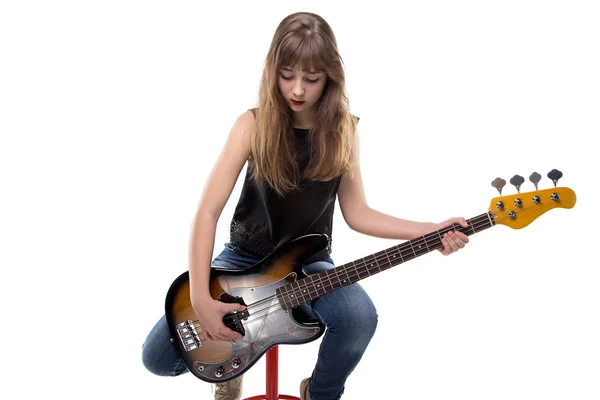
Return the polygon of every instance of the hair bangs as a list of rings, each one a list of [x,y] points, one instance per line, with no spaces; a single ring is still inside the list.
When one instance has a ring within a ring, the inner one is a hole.
[[[282,41],[279,56],[277,62],[278,68],[285,68],[300,69],[308,72],[319,71],[325,71],[325,62],[322,57],[324,53],[322,48],[314,34],[307,33],[301,36],[299,35],[290,35]]]

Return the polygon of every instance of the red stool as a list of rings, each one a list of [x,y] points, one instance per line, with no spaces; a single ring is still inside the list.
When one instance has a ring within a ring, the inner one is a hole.
[[[301,400],[299,397],[281,394],[278,393],[278,346],[274,346],[267,351],[266,356],[266,394],[246,398],[242,400]]]

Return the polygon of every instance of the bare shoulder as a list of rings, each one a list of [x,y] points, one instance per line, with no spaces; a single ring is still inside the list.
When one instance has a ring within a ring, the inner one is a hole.
[[[239,115],[235,121],[229,135],[230,139],[234,139],[239,145],[249,146],[251,136],[253,131],[255,127],[255,119],[253,113],[249,110]]]
[[[239,115],[235,122],[234,126],[239,126],[246,129],[250,129],[251,130],[255,125],[255,118],[253,112],[249,110]]]
[[[215,164],[206,184],[202,202],[201,209],[206,211],[218,218],[230,195],[234,187],[238,177],[250,155],[251,149],[251,138],[255,123],[253,115],[251,111],[247,111],[238,116],[229,132],[226,142]]]
[[[237,117],[232,126],[229,133],[222,152],[222,158],[223,156],[239,165],[240,162],[244,162],[249,157],[251,150],[251,139],[255,124],[254,116],[251,111],[246,111]]]

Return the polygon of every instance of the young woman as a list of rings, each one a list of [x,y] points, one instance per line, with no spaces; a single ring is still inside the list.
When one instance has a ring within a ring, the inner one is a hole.
[[[233,126],[222,152],[206,184],[196,216],[192,235],[189,267],[191,302],[207,340],[241,340],[241,335],[224,326],[222,319],[227,312],[244,310],[242,305],[225,304],[210,297],[208,286],[211,267],[246,268],[256,263],[284,242],[308,233],[326,233],[330,238],[336,197],[344,218],[351,229],[370,236],[403,240],[412,239],[453,224],[468,225],[463,218],[452,218],[440,223],[415,222],[386,215],[369,207],[366,200],[361,179],[357,127],[358,119],[350,113],[346,95],[345,76],[335,37],[329,25],[320,16],[309,13],[296,13],[284,18],[275,32],[267,57],[260,88],[258,108],[242,113]],[[356,283],[334,290],[302,306],[327,326],[312,376],[301,381],[300,390],[302,399],[331,400],[341,398],[346,380],[359,362],[376,329],[378,314],[367,293]],[[175,345],[169,341],[170,335],[164,315],[152,330],[143,346],[143,362],[147,369],[158,375],[178,375],[187,371]],[[247,170],[241,194],[231,222],[230,241],[216,258],[212,259],[217,221],[246,162]],[[330,246],[306,262],[303,272],[310,274],[334,267]],[[240,400],[242,377],[217,385],[215,400]],[[460,232],[450,232],[443,236],[441,253],[447,255],[464,247],[469,238]]]

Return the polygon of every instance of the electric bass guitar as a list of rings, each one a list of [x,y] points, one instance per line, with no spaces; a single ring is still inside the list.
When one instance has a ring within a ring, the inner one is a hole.
[[[242,335],[243,339],[232,341],[206,340],[191,304],[188,271],[184,272],[174,280],[168,291],[165,304],[166,316],[171,334],[189,371],[201,380],[213,383],[223,382],[235,378],[253,366],[268,349],[279,344],[302,344],[317,340],[324,332],[325,327],[317,320],[312,320],[300,311],[297,306],[344,286],[349,285],[430,252],[443,247],[441,240],[443,234],[454,229],[469,236],[499,224],[515,229],[526,227],[545,212],[555,208],[573,208],[577,199],[574,191],[566,187],[553,188],[538,191],[536,181],[536,191],[492,198],[487,212],[467,220],[468,227],[456,225],[439,230],[311,276],[305,276],[301,268],[303,260],[324,249],[328,244],[329,238],[323,234],[309,234],[299,237],[280,246],[269,255],[248,269],[239,271],[215,267],[211,268],[209,287],[211,296],[215,299],[227,303],[239,303],[247,306],[244,311],[226,314],[223,318],[224,324]],[[497,178],[492,184],[501,193],[502,184]]]

